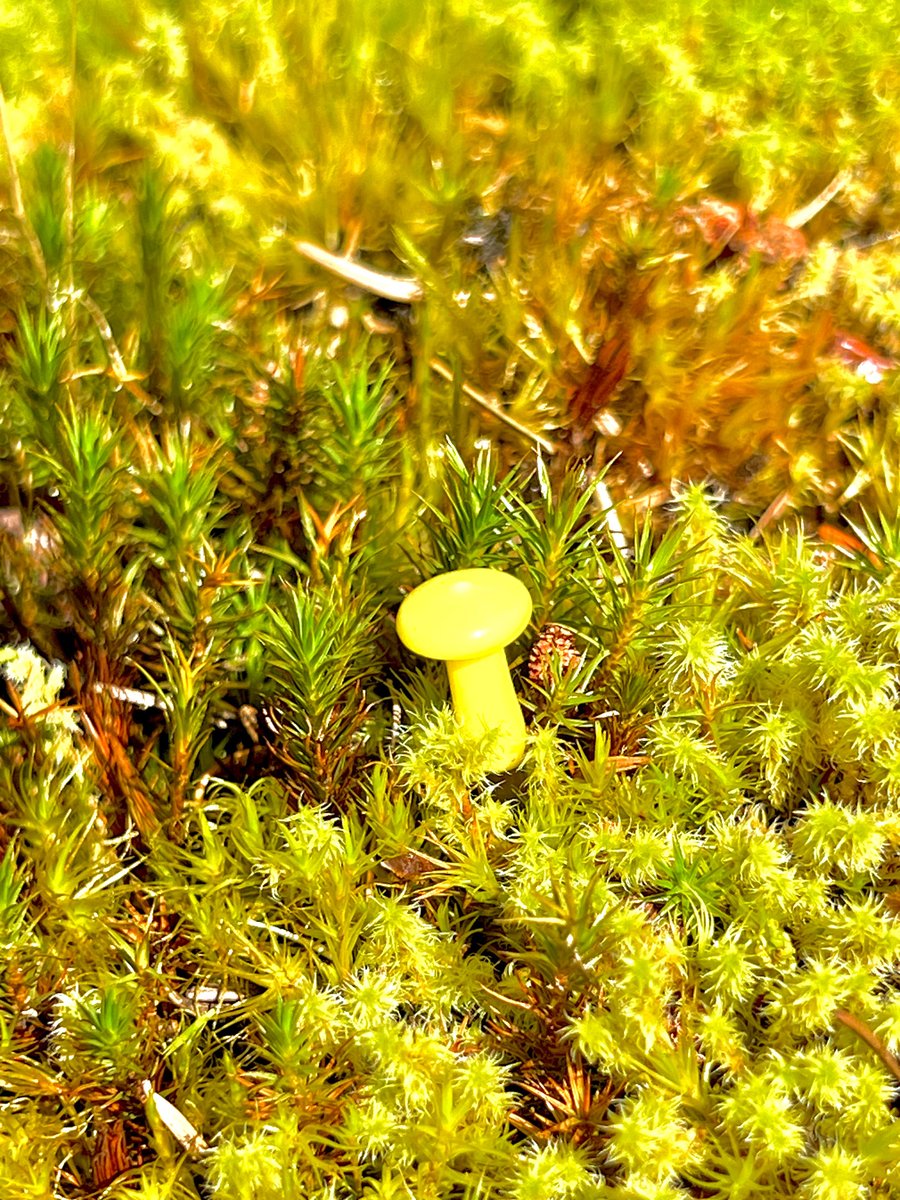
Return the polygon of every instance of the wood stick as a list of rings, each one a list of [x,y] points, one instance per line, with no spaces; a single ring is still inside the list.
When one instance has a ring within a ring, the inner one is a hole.
[[[549,439],[525,426],[505,412],[499,405],[496,400],[463,381],[461,387],[462,392],[486,411],[552,455],[559,452],[559,446]],[[430,360],[430,366],[433,371],[449,382],[454,382],[453,371],[440,359],[435,357]]]
[[[798,229],[807,223],[822,210],[849,181],[850,177],[849,172],[841,171],[834,178],[820,193],[807,204],[794,212],[786,218],[785,223],[789,228]]]
[[[871,1029],[859,1018],[839,1008],[835,1013],[835,1020],[851,1030],[869,1046],[896,1079],[900,1080],[900,1061],[887,1048]]]
[[[391,275],[365,266],[350,258],[333,254],[312,243],[301,241],[294,243],[295,249],[305,257],[346,281],[382,298],[400,303],[413,303],[423,299],[424,293],[421,283],[415,278]]]

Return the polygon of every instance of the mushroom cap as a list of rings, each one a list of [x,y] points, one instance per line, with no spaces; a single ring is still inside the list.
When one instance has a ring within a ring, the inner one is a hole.
[[[438,575],[420,585],[404,599],[397,614],[397,632],[404,644],[415,653],[427,658],[461,661],[480,657],[502,648],[521,634],[528,622],[533,607],[528,589],[514,576],[493,569],[470,568]]]

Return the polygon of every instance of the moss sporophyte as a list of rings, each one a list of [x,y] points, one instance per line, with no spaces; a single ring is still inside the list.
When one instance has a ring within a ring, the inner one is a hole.
[[[532,610],[532,600],[525,586],[511,575],[491,569],[470,568],[437,575],[414,590],[402,603],[397,618],[397,632],[402,641],[418,655],[446,661],[454,710],[462,728],[478,737],[493,729],[498,734],[490,765],[494,771],[506,771],[520,763],[525,747],[525,722],[511,679],[504,648],[524,631]]]

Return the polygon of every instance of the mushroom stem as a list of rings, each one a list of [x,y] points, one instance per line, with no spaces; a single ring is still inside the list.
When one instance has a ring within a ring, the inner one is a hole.
[[[505,651],[501,648],[481,657],[462,660],[448,660],[446,664],[455,714],[460,726],[478,738],[495,729],[498,735],[490,763],[493,772],[507,771],[518,765],[525,751],[526,729],[521,708],[513,686]]]

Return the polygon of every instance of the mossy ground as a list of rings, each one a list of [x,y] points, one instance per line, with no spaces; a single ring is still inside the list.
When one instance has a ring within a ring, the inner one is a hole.
[[[900,1196],[900,926],[900,542],[898,410],[896,11],[886,4],[614,4],[206,3],[25,0],[0,6],[0,603],[0,1197],[443,1200],[876,1199]],[[489,744],[468,744],[452,725],[442,668],[407,654],[393,630],[399,600],[420,579],[464,565],[511,570],[534,596],[533,623],[509,653],[531,733],[520,770],[488,775]],[[383,272],[356,283],[322,251]]]

